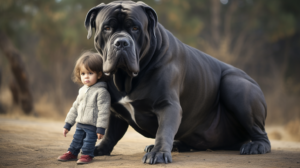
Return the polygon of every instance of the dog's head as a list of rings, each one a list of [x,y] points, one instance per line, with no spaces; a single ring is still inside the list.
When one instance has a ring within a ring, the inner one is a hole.
[[[119,83],[125,80],[117,81],[121,79],[125,79],[124,74],[132,78],[138,75],[140,68],[140,62],[150,49],[151,47],[151,41],[155,41],[155,30],[157,23],[157,16],[154,10],[143,2],[121,1],[117,1],[107,4],[101,4],[89,10],[86,16],[85,25],[88,31],[87,39],[88,39],[92,36],[93,30],[95,30],[94,43],[96,50],[99,52],[103,59],[103,70],[106,75],[114,75],[115,83],[119,91],[131,89],[129,88],[125,88]]]

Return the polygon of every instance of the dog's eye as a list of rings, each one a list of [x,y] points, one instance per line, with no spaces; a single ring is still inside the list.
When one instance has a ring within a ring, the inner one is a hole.
[[[139,30],[138,27],[135,26],[131,28],[133,29],[131,30],[135,31]]]
[[[109,31],[111,30],[111,27],[105,27],[104,30]]]

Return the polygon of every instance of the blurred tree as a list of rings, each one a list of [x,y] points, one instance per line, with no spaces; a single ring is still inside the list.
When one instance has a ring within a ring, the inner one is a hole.
[[[3,30],[16,42],[17,46],[29,53],[26,62],[27,64],[34,65],[29,67],[30,71],[35,73],[29,78],[36,83],[31,85],[32,89],[35,90],[36,98],[44,94],[48,94],[54,102],[57,109],[62,114],[65,110],[64,105],[71,95],[72,97],[77,94],[74,90],[78,87],[72,82],[70,76],[76,59],[82,51],[93,48],[93,41],[86,40],[86,31],[83,24],[86,13],[90,8],[98,4],[97,0],[84,2],[77,0],[51,0],[47,1],[29,0],[9,0],[11,1],[0,2],[0,12],[1,16],[0,25]]]
[[[29,84],[27,72],[26,72],[24,63],[23,63],[21,54],[20,53],[14,46],[9,39],[4,33],[0,31],[0,50],[5,54],[8,59],[10,63],[11,70],[14,76],[14,80],[10,83],[10,86],[15,104],[17,104],[21,103],[21,107],[23,111],[27,114],[29,114],[33,109],[33,104],[31,91],[29,89]]]
[[[2,89],[1,91],[2,81],[2,71],[0,66],[0,95],[1,93]],[[0,114],[3,113],[5,113],[4,106],[3,108],[3,104],[0,100]]]

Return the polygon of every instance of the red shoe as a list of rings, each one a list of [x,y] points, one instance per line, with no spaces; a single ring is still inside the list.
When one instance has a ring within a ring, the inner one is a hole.
[[[69,151],[67,152],[61,156],[60,156],[56,159],[59,161],[76,161],[77,160],[77,156],[74,155]]]
[[[81,155],[80,159],[77,161],[77,164],[86,164],[92,162],[93,158],[91,156],[87,155]]]

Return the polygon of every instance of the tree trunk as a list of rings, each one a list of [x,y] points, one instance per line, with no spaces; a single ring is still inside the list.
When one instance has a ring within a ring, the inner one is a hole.
[[[18,96],[13,98],[18,100],[13,100],[21,104],[21,107],[24,112],[24,113],[29,114],[33,109],[33,100],[32,95],[29,89],[29,81],[25,68],[24,63],[21,58],[22,56],[20,53],[14,46],[8,37],[1,30],[0,33],[0,48],[9,61],[11,69],[12,72],[15,78],[13,82],[13,86],[9,86],[12,88],[17,88],[17,93],[12,93],[17,95]]]
[[[5,113],[5,111],[1,101],[0,102],[0,114],[3,113]],[[1,93],[1,89],[2,79],[2,75],[1,66],[0,69],[0,95]]]
[[[211,0],[211,22],[212,20],[211,25],[212,41],[214,48],[218,50],[219,49],[220,37],[220,5],[220,1],[218,0]]]

